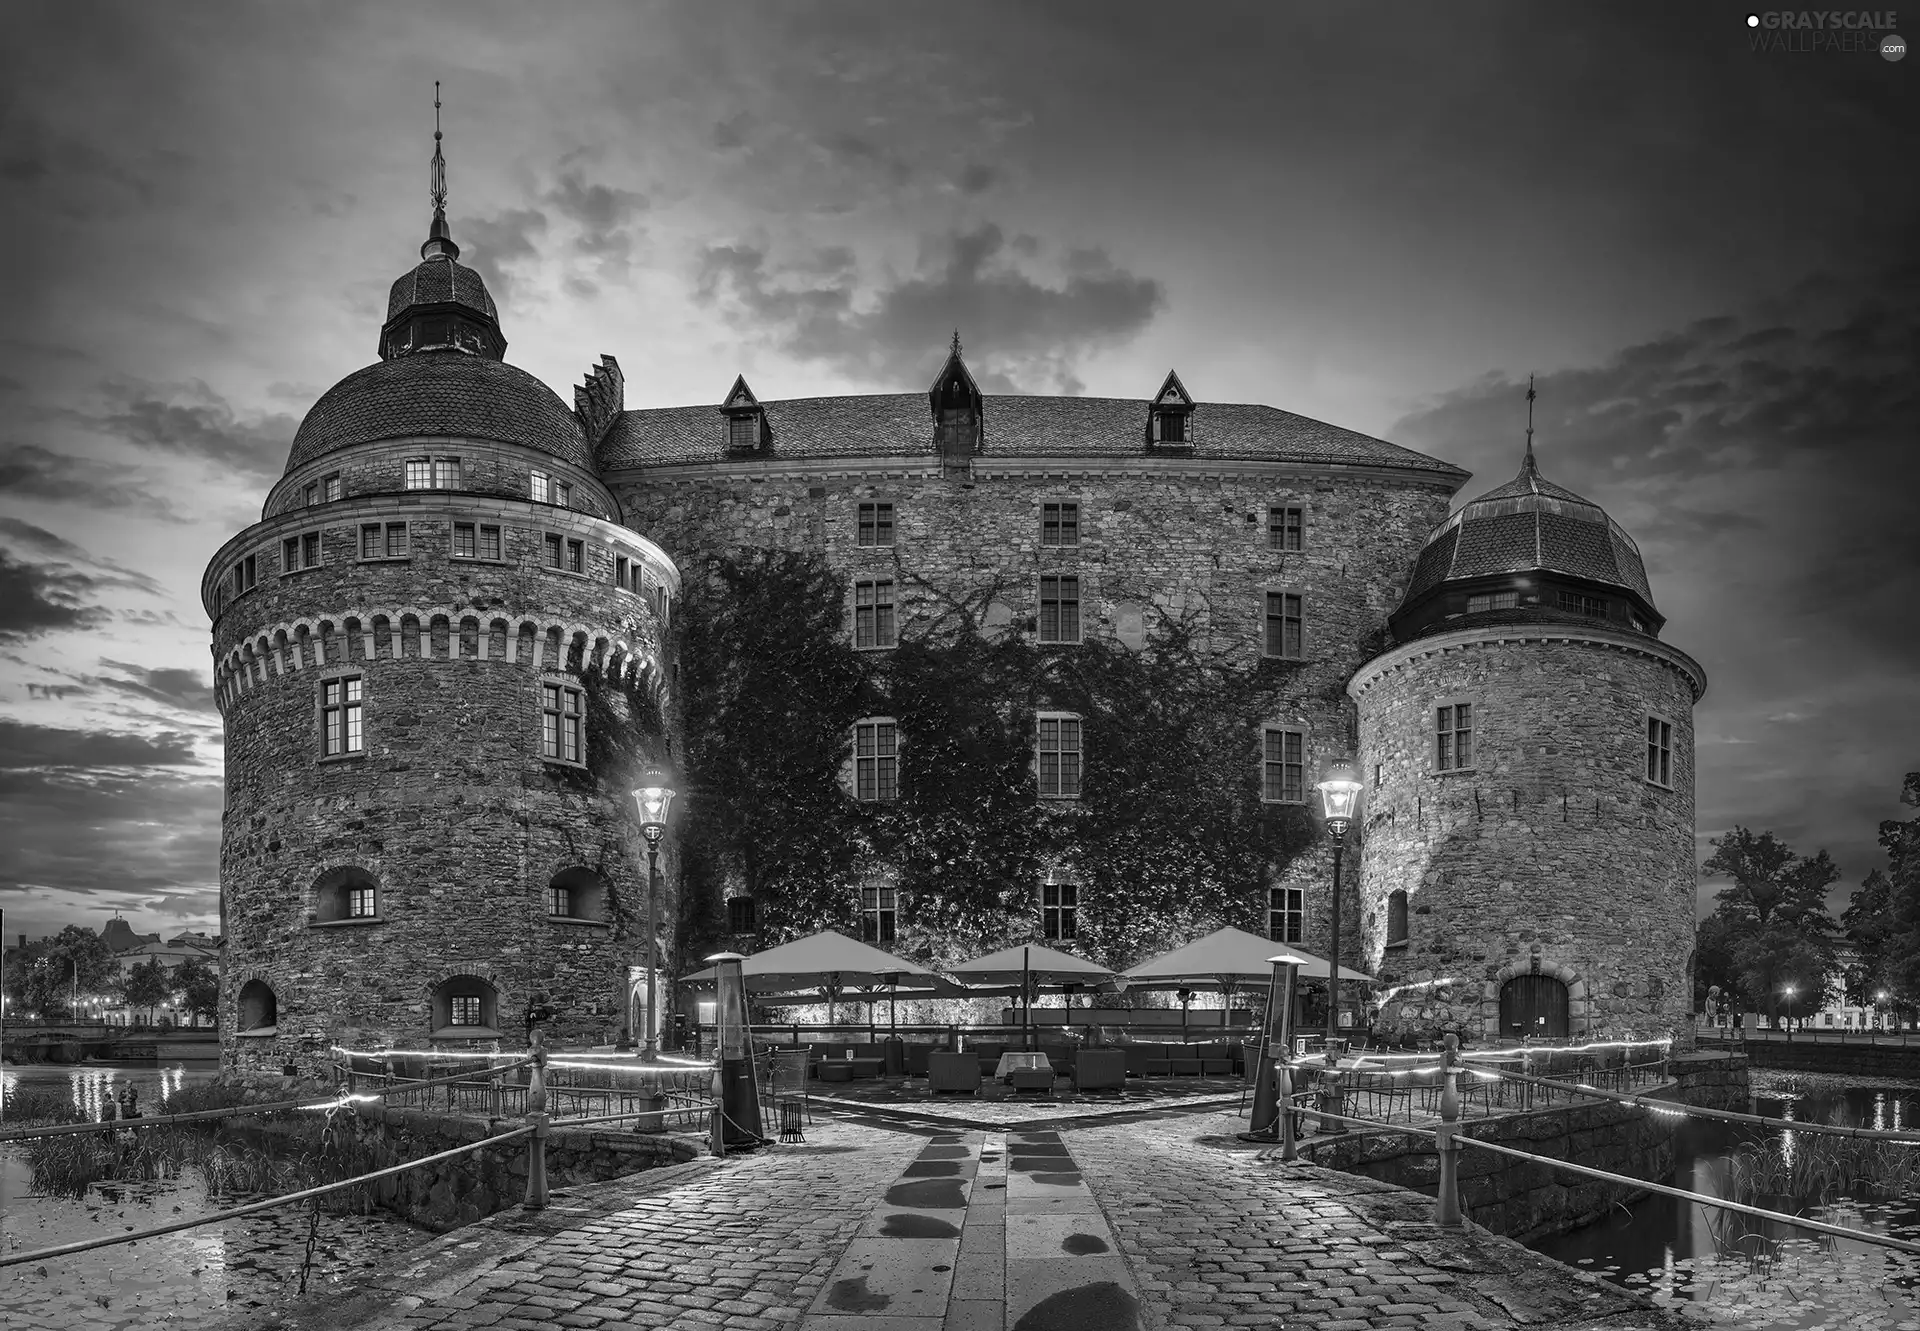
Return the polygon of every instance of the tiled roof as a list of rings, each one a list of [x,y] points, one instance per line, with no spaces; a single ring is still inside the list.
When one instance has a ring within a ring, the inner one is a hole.
[[[503,362],[450,350],[421,352],[378,362],[348,376],[319,398],[298,428],[288,461],[289,471],[327,453],[360,443],[415,436],[471,437],[529,446],[584,468],[592,468],[589,448],[575,414],[549,387],[525,371]]]
[[[1197,403],[1190,418],[1192,455],[1199,458],[1381,466],[1428,472],[1458,482],[1468,474],[1448,463],[1372,437],[1264,405]],[[933,425],[924,393],[766,401],[763,405],[772,435],[771,458],[797,459],[933,456]],[[1147,400],[1003,395],[984,398],[984,457],[1149,457],[1145,441],[1149,404]],[[714,405],[627,410],[609,432],[598,453],[602,469],[722,462],[726,459],[722,416]]]
[[[474,270],[443,256],[425,259],[391,286],[387,319],[389,323],[409,306],[454,302],[482,311],[491,320],[498,322],[496,307],[480,275]]]
[[[1517,478],[1467,502],[1428,538],[1401,606],[1409,606],[1445,582],[1503,573],[1539,570],[1560,572],[1636,592],[1652,608],[1653,602],[1642,559],[1632,539],[1597,504],[1540,477],[1530,452]]]

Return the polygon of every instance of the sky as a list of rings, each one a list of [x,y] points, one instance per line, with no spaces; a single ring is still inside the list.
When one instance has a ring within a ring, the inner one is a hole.
[[[434,81],[441,80],[452,233],[499,303],[509,357],[566,396],[600,353],[620,359],[629,407],[718,402],[740,372],[762,398],[922,389],[957,327],[986,390],[1147,398],[1172,367],[1199,400],[1269,403],[1439,456],[1474,472],[1461,500],[1511,478],[1521,457],[1527,376],[1537,375],[1536,447],[1543,474],[1603,504],[1640,542],[1669,640],[1701,661],[1712,683],[1696,715],[1700,846],[1738,823],[1836,858],[1844,890],[1885,860],[1875,836],[1920,757],[1920,550],[1915,435],[1920,393],[1920,63],[1858,49],[1757,49],[1745,8],[1720,4],[917,3],[221,4],[12,0],[0,16],[0,750],[0,902],[8,938],[122,915],[143,931],[217,927],[221,746],[198,578],[221,541],[255,520],[304,411],[325,388],[373,359],[386,290],[426,238]]]

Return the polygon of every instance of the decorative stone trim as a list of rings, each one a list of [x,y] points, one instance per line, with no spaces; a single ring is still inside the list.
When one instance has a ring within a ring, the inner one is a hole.
[[[1455,470],[1254,459],[1197,458],[1189,456],[997,456],[971,457],[973,480],[1064,480],[1124,477],[1193,480],[1232,480],[1248,477],[1275,478],[1385,480],[1453,495],[1471,474]],[[649,486],[734,487],[744,480],[787,481],[852,478],[940,479],[941,459],[931,452],[924,455],[848,458],[745,460],[726,459],[652,467],[629,465],[602,472],[609,488],[624,483],[643,483]]]
[[[1696,704],[1703,698],[1708,683],[1702,666],[1685,653],[1658,640],[1600,627],[1586,628],[1564,625],[1534,628],[1496,627],[1458,629],[1414,640],[1374,658],[1357,671],[1347,685],[1348,696],[1358,702],[1365,693],[1416,661],[1486,645],[1565,642],[1614,650],[1659,662],[1686,675]]]

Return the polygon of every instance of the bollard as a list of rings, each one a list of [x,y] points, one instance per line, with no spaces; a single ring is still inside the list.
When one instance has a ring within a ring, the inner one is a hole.
[[[545,1079],[547,1052],[544,1047],[544,1032],[536,1026],[531,1035],[532,1064],[526,1099],[526,1118],[535,1131],[529,1141],[526,1197],[522,1207],[526,1210],[545,1210],[549,1199],[545,1157],[545,1146],[550,1130]]]
[[[1457,1165],[1458,1147],[1455,1136],[1459,1129],[1460,1103],[1457,1085],[1458,1037],[1450,1032],[1445,1037],[1442,1059],[1443,1081],[1440,1100],[1441,1122],[1437,1131],[1437,1145],[1439,1160],[1439,1180],[1435,1211],[1435,1224],[1457,1228],[1464,1225],[1458,1195]]]
[[[1277,1067],[1277,1080],[1279,1113],[1278,1122],[1282,1160],[1287,1161],[1295,1160],[1297,1155],[1296,1138],[1296,1123],[1297,1117],[1293,1101],[1293,1087],[1290,1067],[1282,1060]]]

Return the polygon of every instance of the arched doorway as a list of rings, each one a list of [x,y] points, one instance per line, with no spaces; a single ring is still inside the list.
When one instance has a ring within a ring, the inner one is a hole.
[[[1559,978],[1543,974],[1523,974],[1507,980],[1502,986],[1499,996],[1499,1033],[1501,1037],[1517,1039],[1530,1035],[1536,1038],[1564,1038],[1570,1034],[1568,987]]]

